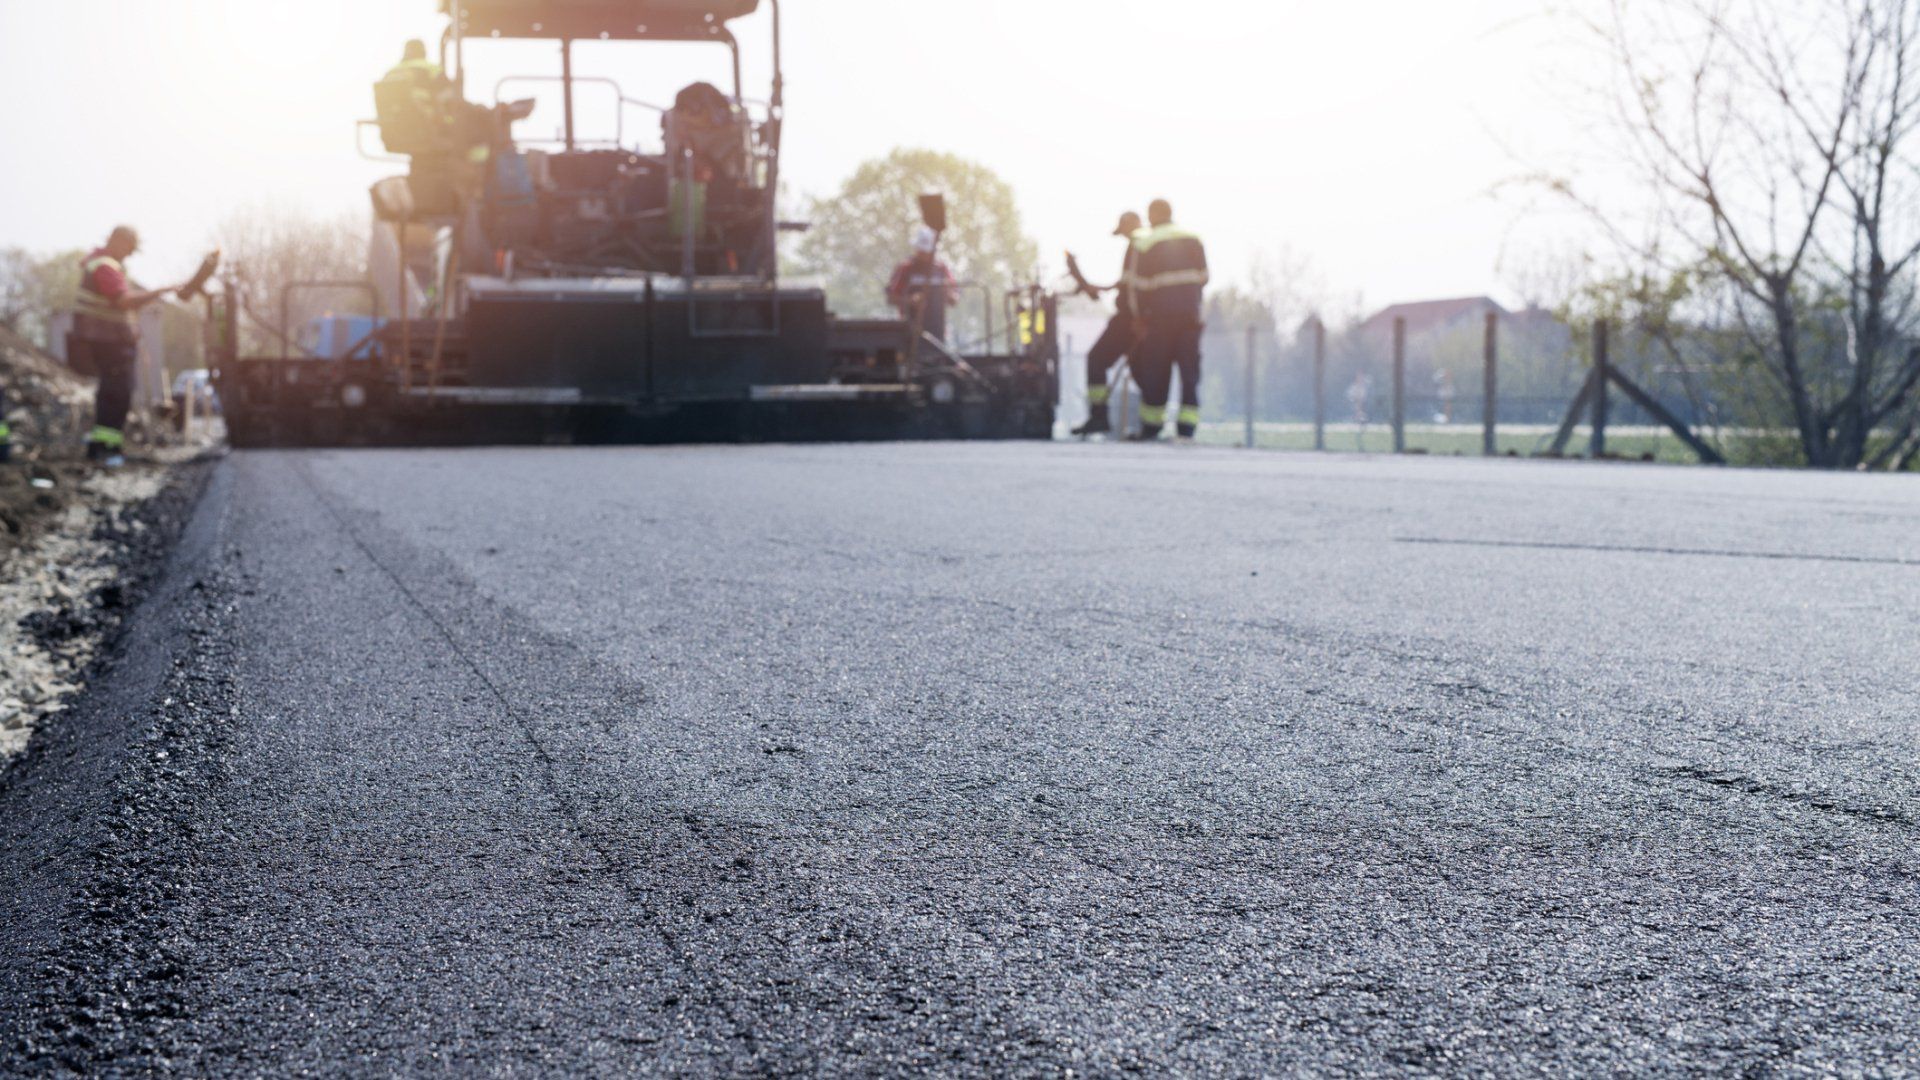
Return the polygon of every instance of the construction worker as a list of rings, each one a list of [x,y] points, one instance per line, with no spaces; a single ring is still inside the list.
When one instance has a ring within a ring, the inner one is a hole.
[[[1132,353],[1133,372],[1141,391],[1141,431],[1134,439],[1141,441],[1157,440],[1165,424],[1172,372],[1179,370],[1183,398],[1176,419],[1176,434],[1180,440],[1192,440],[1199,421],[1199,389],[1205,288],[1209,281],[1206,253],[1199,236],[1175,224],[1170,203],[1158,198],[1148,208],[1148,228],[1134,236],[1134,303],[1141,326],[1139,341]]]
[[[1104,434],[1110,430],[1108,373],[1134,348],[1137,333],[1134,305],[1134,271],[1136,254],[1132,238],[1142,229],[1142,220],[1136,212],[1128,211],[1121,215],[1112,235],[1127,240],[1120,279],[1112,286],[1097,286],[1082,282],[1080,292],[1093,300],[1107,292],[1116,292],[1116,312],[1087,354],[1087,396],[1090,416],[1085,423],[1073,430],[1072,434],[1082,437]]]
[[[420,39],[410,39],[403,44],[402,60],[388,74],[387,78],[417,79],[429,84],[444,83],[446,76],[440,65],[428,58],[424,41]]]
[[[457,214],[478,199],[484,187],[498,123],[522,119],[532,111],[533,101],[514,102],[497,111],[466,101],[438,63],[428,59],[424,42],[414,39],[404,44],[402,58],[374,87],[376,115],[384,147],[390,152],[411,157],[410,190],[417,212],[428,216]]]
[[[428,59],[424,42],[416,39],[405,42],[402,58],[375,86],[376,113],[385,146],[390,152],[414,155],[450,153],[454,145],[457,119],[454,103],[456,92],[440,65]]]
[[[959,300],[958,284],[950,268],[936,257],[938,238],[933,229],[923,225],[917,229],[912,242],[912,254],[896,267],[886,289],[887,300],[910,324],[917,318],[923,332],[942,342],[946,341],[947,309]]]
[[[175,289],[137,290],[130,287],[124,261],[139,249],[137,231],[125,225],[114,228],[105,245],[86,256],[81,265],[82,277],[76,299],[73,328],[68,337],[68,364],[78,372],[98,378],[94,424],[87,442],[88,458],[112,468],[123,464],[124,431],[134,389],[137,355],[135,312],[159,300]]]

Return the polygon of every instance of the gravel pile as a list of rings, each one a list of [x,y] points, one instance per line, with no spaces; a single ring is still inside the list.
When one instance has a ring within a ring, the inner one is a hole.
[[[92,386],[42,350],[0,326],[0,387],[5,390],[7,414],[16,459],[41,462],[73,459],[81,456],[85,436],[91,426]]]

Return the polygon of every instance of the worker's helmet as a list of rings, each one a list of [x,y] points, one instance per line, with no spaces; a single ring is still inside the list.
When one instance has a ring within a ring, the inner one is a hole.
[[[917,253],[931,255],[937,247],[937,235],[931,227],[923,225],[917,228],[913,236],[912,243],[913,250]]]

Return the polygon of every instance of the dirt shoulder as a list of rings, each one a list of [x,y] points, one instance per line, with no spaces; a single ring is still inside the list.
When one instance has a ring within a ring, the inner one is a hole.
[[[121,470],[89,474],[76,470],[53,470],[53,487],[32,488],[19,468],[0,466],[0,500],[24,522],[13,549],[0,555],[0,766],[26,748],[34,730],[60,711],[84,683],[84,674],[121,622],[140,583],[164,553],[167,511],[153,504],[173,487],[194,486],[196,469],[187,462],[162,459],[134,463]],[[184,490],[175,490],[172,502],[191,496]]]
[[[83,683],[83,674],[120,621],[133,586],[164,547],[154,525],[167,514],[155,501],[187,478],[183,471],[201,452],[180,447],[152,448],[157,433],[134,426],[128,467],[103,472],[84,461],[84,440],[90,426],[94,386],[30,343],[0,327],[0,392],[4,392],[9,453],[0,466],[0,768],[26,747],[35,728],[62,709]]]

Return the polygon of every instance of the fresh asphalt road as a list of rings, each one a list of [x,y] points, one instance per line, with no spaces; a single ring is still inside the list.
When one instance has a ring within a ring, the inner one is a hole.
[[[1558,463],[1259,454],[1210,449],[933,445],[240,453],[221,463],[151,622],[201,596],[192,632],[134,631],[130,651],[161,717],[206,698],[142,749],[165,793],[121,812],[164,815],[148,847],[93,862],[157,899],[139,910],[86,884],[114,933],[64,930],[13,1061],[21,1068],[175,1068],[185,1073],[851,1073],[1920,1071],[1920,485],[1910,478]],[[127,971],[74,952],[96,938]]]

